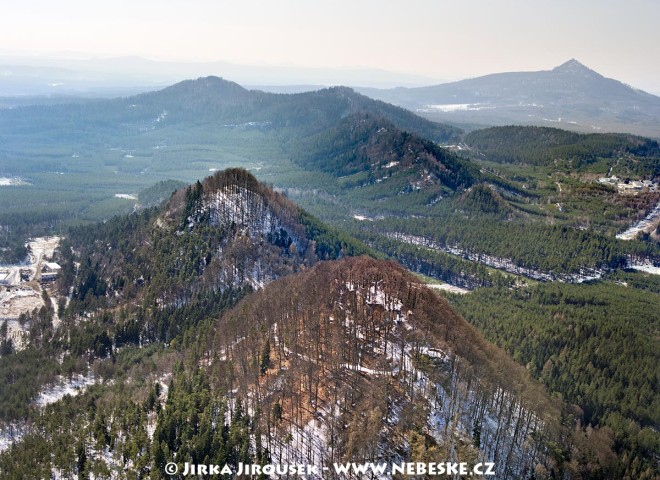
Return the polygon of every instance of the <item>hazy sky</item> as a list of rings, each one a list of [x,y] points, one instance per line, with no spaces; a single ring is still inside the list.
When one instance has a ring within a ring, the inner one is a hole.
[[[573,57],[602,74],[651,91],[660,93],[660,0],[335,0],[331,1],[275,0],[253,1],[187,0],[22,0],[4,2],[0,19],[0,49],[4,52],[42,53],[68,51],[100,56],[139,55],[154,59],[206,61],[219,60],[255,64],[335,67],[372,67],[442,79],[456,79],[496,72],[549,69]]]

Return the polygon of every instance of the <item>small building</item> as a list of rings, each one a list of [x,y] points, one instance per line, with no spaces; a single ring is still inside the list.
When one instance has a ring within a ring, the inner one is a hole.
[[[47,282],[52,281],[56,279],[61,269],[61,268],[57,263],[51,262],[47,262],[42,266],[41,275],[41,282]]]
[[[59,264],[52,262],[46,262],[42,268],[42,273],[57,273],[61,270],[61,266]]]

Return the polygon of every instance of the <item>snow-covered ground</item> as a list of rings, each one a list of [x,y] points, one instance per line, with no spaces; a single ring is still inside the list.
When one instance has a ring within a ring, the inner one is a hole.
[[[17,177],[0,177],[0,187],[3,186],[13,186],[26,185],[30,185],[29,183]]]
[[[28,331],[24,328],[20,324],[17,320],[6,320],[7,324],[7,338],[11,339],[14,350],[20,351],[26,348],[28,341]]]
[[[230,185],[213,193],[213,196],[206,201],[205,208],[210,209],[212,224],[228,224],[233,223],[240,227],[247,227],[251,236],[270,233],[280,226],[279,221],[261,196],[245,188],[235,185]]]
[[[116,198],[131,200],[137,200],[137,195],[133,194],[129,194],[119,193],[114,195],[115,199]]]
[[[52,258],[55,250],[59,245],[62,238],[58,236],[53,236],[51,237],[43,237],[35,238],[28,243],[31,254],[35,259]]]
[[[30,287],[13,287],[8,290],[4,288],[0,288],[0,323],[4,320],[17,320],[20,314],[30,312],[43,306],[43,301],[40,294]],[[7,325],[11,327],[12,323]]]
[[[65,395],[76,396],[85,391],[89,386],[98,382],[98,379],[90,372],[85,376],[78,374],[69,379],[59,376],[55,384],[49,386],[42,390],[35,400],[36,405],[43,407],[61,400]]]
[[[328,441],[329,435],[325,417],[329,416],[327,412],[319,412],[319,418],[311,418],[306,424],[301,426],[293,424],[289,429],[289,436],[280,437],[276,435],[270,437],[262,436],[262,444],[268,446],[274,464],[307,464],[321,467],[328,461],[329,455]]]
[[[0,428],[0,453],[1,453],[9,449],[13,444],[21,439],[26,434],[27,428],[25,425],[16,422],[12,422],[12,423]]]
[[[494,108],[493,106],[489,106],[482,104],[477,103],[473,104],[434,104],[426,105],[426,110],[433,110],[445,112],[466,111],[475,111]]]
[[[439,290],[446,291],[451,293],[464,294],[470,293],[470,290],[465,289],[460,287],[445,283],[443,284],[426,284],[427,287]]]
[[[66,395],[75,396],[83,392],[90,386],[100,381],[90,371],[85,375],[75,375],[69,380],[59,376],[55,384],[47,386],[42,390],[33,403],[41,408],[61,400]],[[13,422],[0,428],[0,454],[8,449],[15,443],[20,441],[28,432],[28,428],[25,423]]]
[[[644,263],[646,264],[636,264],[632,265],[632,268],[636,270],[657,275],[660,275],[660,267],[656,266],[653,265],[649,263]]]
[[[640,232],[645,232],[650,233],[660,218],[660,201],[647,215],[645,218],[636,223],[628,229],[620,234],[616,235],[616,239],[627,240],[631,240],[637,237]]]

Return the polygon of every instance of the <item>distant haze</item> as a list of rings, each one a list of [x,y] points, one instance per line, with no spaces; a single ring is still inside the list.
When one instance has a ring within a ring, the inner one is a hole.
[[[394,79],[399,75],[402,84],[415,85],[438,83],[497,72],[543,70],[574,57],[602,74],[651,92],[660,93],[660,31],[657,27],[660,5],[657,0],[559,0],[552,2],[528,2],[520,0],[442,2],[437,0],[411,0],[407,2],[380,0],[317,2],[298,0],[281,0],[277,2],[194,0],[186,2],[174,0],[108,1],[91,2],[84,0],[32,0],[21,2],[6,2],[0,22],[2,37],[2,64],[31,55],[86,58],[136,55],[158,60],[196,62],[226,61],[237,64],[270,66],[283,71],[295,66],[294,73],[316,68],[340,72],[328,81],[312,76],[261,79],[260,84],[360,83],[364,86],[382,86],[382,76]],[[341,71],[367,73],[342,80]]]

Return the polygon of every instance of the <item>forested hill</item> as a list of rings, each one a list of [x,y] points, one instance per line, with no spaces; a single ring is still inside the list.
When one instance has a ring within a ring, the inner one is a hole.
[[[181,82],[164,89],[121,99],[89,101],[60,105],[38,105],[0,111],[0,126],[4,135],[10,137],[35,131],[57,142],[56,134],[65,135],[67,142],[87,141],[109,135],[137,134],[159,126],[212,124],[217,128],[240,127],[274,131],[287,138],[318,132],[335,124],[347,115],[362,112],[385,117],[402,129],[415,132],[434,141],[447,141],[458,138],[459,129],[424,119],[402,108],[371,99],[345,87],[338,87],[298,94],[276,94],[246,89],[235,83],[216,77],[206,77]]]
[[[61,284],[64,293],[73,286],[72,309],[106,307],[130,300],[154,301],[163,306],[179,306],[195,300],[202,293],[257,289],[274,279],[310,265],[319,260],[366,252],[367,248],[358,242],[327,227],[271,188],[259,183],[250,173],[239,168],[216,173],[203,181],[176,191],[166,205],[126,217],[117,217],[103,224],[74,229],[62,249],[64,272]],[[75,264],[81,264],[76,275]]]
[[[393,177],[408,177],[408,184],[403,187],[405,191],[417,190],[425,186],[444,187],[451,191],[469,187],[480,178],[478,167],[470,161],[458,157],[454,154],[415,134],[403,131],[385,118],[360,113],[346,117],[336,125],[320,133],[301,140],[295,148],[297,163],[306,168],[317,169],[336,177],[344,177],[343,185],[348,186],[370,185],[377,182],[383,184],[380,188],[385,196],[389,194],[402,194],[401,187],[391,187]]]
[[[466,135],[464,140],[472,148],[489,160],[501,163],[509,163],[535,165],[548,165],[561,161],[572,161],[572,167],[576,170],[594,163],[603,158],[627,164],[631,175],[638,175],[652,177],[660,175],[660,148],[657,141],[627,134],[581,134],[548,127],[516,126],[504,126],[473,131]]]
[[[454,453],[464,459],[496,459],[497,478],[522,478],[530,472],[571,471],[548,447],[566,433],[558,422],[561,409],[529,376],[525,370],[487,342],[441,298],[396,264],[363,257],[320,263],[304,272],[278,280],[228,311],[218,322],[202,353],[219,392],[227,392],[228,403],[239,401],[256,414],[251,418],[256,436],[264,435],[263,446],[273,458],[286,458],[294,462],[327,464],[349,458],[368,458],[386,462],[431,461]]]
[[[206,77],[182,82],[160,91],[134,97],[136,104],[167,108],[184,118],[189,115],[196,120],[218,118],[237,124],[244,122],[253,122],[285,132],[289,129],[294,129],[296,134],[309,134],[330,127],[346,116],[357,113],[365,113],[386,118],[401,129],[413,132],[435,141],[455,140],[460,133],[459,129],[424,119],[407,110],[381,101],[373,100],[347,87],[336,87],[296,94],[276,94],[253,90],[247,90],[235,83],[216,77]]]

